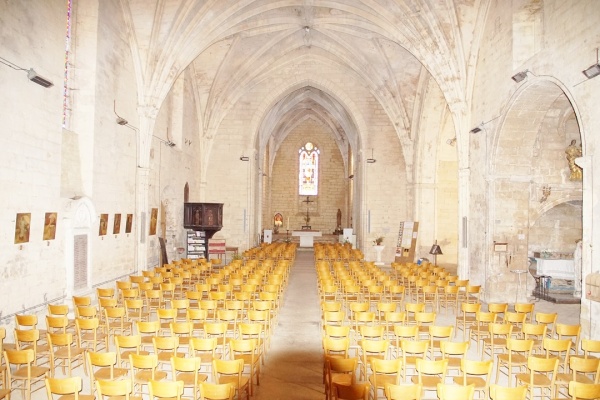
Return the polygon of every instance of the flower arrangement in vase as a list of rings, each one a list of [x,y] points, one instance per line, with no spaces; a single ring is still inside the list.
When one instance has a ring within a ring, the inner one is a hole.
[[[377,246],[381,246],[383,242],[384,238],[383,236],[378,236],[373,240],[373,244]]]

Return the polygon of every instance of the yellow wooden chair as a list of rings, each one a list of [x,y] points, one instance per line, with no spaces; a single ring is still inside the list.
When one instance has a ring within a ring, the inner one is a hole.
[[[56,378],[45,378],[45,386],[48,400],[53,400],[57,398],[54,396],[61,396],[56,399],[60,400],[95,400],[95,396],[92,394],[88,395],[80,394],[82,387],[82,378],[78,376],[74,377]]]
[[[490,387],[490,400],[526,400],[528,391],[526,386],[508,387],[501,386],[493,383]]]
[[[592,400],[600,398],[600,384],[590,384],[573,381],[569,382],[569,394],[572,400]]]
[[[436,389],[439,400],[472,400],[474,397],[474,388],[473,384],[464,386],[460,385],[451,385],[439,383]]]
[[[236,360],[227,360],[213,359],[213,381],[218,384],[229,383],[233,385],[237,393],[237,398],[241,400],[241,395],[242,391],[245,391],[247,400],[250,400],[250,393],[249,384],[250,378],[243,375],[244,365],[244,361],[240,359]]]
[[[229,384],[202,383],[200,386],[200,396],[199,400],[232,400],[235,393],[235,389],[233,385]]]
[[[482,392],[482,395],[478,398],[487,400],[489,391],[490,381],[493,365],[493,360],[478,361],[476,360],[463,359],[461,363],[461,368],[462,376],[453,378],[454,383],[464,386],[473,385],[475,392]]]
[[[98,400],[110,400],[114,399],[131,400],[142,400],[142,397],[136,396],[131,396],[132,390],[132,383],[130,379],[126,379],[122,380],[111,381],[107,380],[96,380],[96,388]]]
[[[150,400],[160,399],[169,400],[181,400],[184,388],[184,381],[168,381],[164,380],[160,381],[154,380],[150,380],[148,383],[149,395]],[[195,393],[193,399],[196,399],[196,395]]]
[[[385,387],[385,396],[387,400],[421,400],[422,396],[422,386],[418,384],[403,384],[397,385],[387,384]]]
[[[555,390],[555,376],[556,378],[559,363],[559,359],[555,357],[551,358],[542,358],[531,356],[528,359],[527,366],[529,373],[516,374],[516,379],[517,385],[522,385],[527,387],[530,393],[530,398],[533,398],[534,389],[540,389],[541,395],[547,398],[554,398]]]
[[[32,349],[24,350],[4,350],[4,358],[6,362],[7,381],[7,385],[12,391],[17,390],[21,390],[26,394],[22,397],[27,400],[31,400],[31,393],[36,390],[42,387],[45,379],[49,376],[50,368],[34,365],[35,355]]]
[[[332,398],[333,384],[336,383],[347,385],[353,384],[356,380],[356,372],[358,365],[358,358],[355,357],[351,358],[340,358],[325,356],[325,389],[326,399]]]
[[[173,381],[181,381],[183,384],[183,388],[191,388],[193,394],[192,399],[197,399],[199,396],[199,388],[200,384],[208,379],[208,375],[199,372],[201,366],[200,363],[201,361],[199,357],[192,357],[188,358],[175,356],[171,358],[171,375]]]
[[[48,344],[50,351],[50,375],[54,377],[56,368],[60,365],[62,369],[63,376],[68,371],[67,376],[71,376],[73,368],[83,365],[85,374],[87,374],[87,369],[85,357],[85,351],[81,348],[75,345],[72,333],[48,333]]]

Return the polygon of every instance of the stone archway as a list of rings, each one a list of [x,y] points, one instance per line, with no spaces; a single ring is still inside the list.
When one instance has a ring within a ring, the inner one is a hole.
[[[554,241],[539,234],[532,235],[532,227],[536,221],[543,221],[551,217],[542,215],[548,212],[556,213],[558,209],[544,205],[544,203],[557,205],[573,199],[581,199],[582,181],[569,181],[569,167],[565,157],[565,150],[572,140],[582,143],[575,109],[567,95],[559,85],[551,80],[538,78],[532,80],[519,91],[494,135],[488,190],[490,199],[489,220],[490,242],[508,243],[508,253],[495,253],[492,243],[488,243],[490,254],[486,281],[494,283],[488,286],[486,296],[488,301],[513,301],[518,293],[520,301],[524,301],[526,292],[531,292],[535,286],[534,278],[527,273],[526,288],[518,288],[517,270],[528,270],[534,250],[552,244],[554,251],[568,252],[574,250],[575,243],[567,243],[569,239]],[[563,214],[565,218],[578,218],[579,222],[570,226],[581,226],[581,207],[575,217],[572,212]]]

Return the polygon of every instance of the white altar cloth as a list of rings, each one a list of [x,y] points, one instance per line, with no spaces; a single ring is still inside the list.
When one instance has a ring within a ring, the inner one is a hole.
[[[298,236],[300,240],[300,247],[314,247],[314,237],[318,237],[322,236],[322,233],[318,231],[292,231],[292,236]]]
[[[565,259],[548,259],[536,258],[537,266],[537,275],[548,275],[556,279],[575,280],[574,262],[573,260]]]

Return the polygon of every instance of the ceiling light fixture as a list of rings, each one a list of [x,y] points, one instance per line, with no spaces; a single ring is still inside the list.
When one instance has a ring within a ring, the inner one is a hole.
[[[599,54],[599,50],[598,48],[596,49],[597,53],[597,60],[595,64],[582,71],[583,74],[589,79],[593,78],[599,75],[600,75],[600,63]]]
[[[374,163],[376,162],[376,158],[375,160],[373,156],[374,149],[372,147],[372,157],[367,159],[366,160],[367,163]]]
[[[483,122],[469,131],[473,134],[481,132],[484,124]]]
[[[249,157],[247,156],[242,155],[240,158],[240,160],[245,162],[248,161],[249,161]]]
[[[44,87],[44,88],[48,88],[53,86],[53,82],[48,79],[43,77],[36,72],[33,68],[27,69],[21,67],[4,58],[0,57],[0,63],[8,66],[13,69],[20,71],[24,71],[27,72],[28,79],[33,82]]]
[[[529,70],[525,70],[516,74],[511,77],[512,80],[518,83],[522,81],[527,77],[527,72],[528,74]]]

